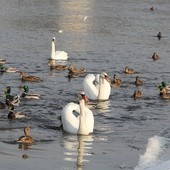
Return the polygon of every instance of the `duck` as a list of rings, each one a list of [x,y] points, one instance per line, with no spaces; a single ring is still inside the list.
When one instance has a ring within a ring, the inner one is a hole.
[[[167,92],[166,88],[162,88],[162,90],[160,87],[160,97],[163,99],[170,99],[170,94],[168,93]]]
[[[155,62],[155,60],[159,60],[160,58],[160,57],[155,51],[152,56],[152,58]]]
[[[160,40],[162,37],[162,33],[160,31],[157,35],[158,40]]]
[[[122,80],[117,78],[116,74],[114,74],[113,79],[112,81],[111,79],[111,87],[119,87],[121,85],[122,81]]]
[[[132,96],[134,99],[138,99],[142,97],[143,95],[143,93],[142,92],[138,90],[139,91],[135,90],[133,95]]]
[[[30,127],[25,127],[24,130],[24,136],[18,137],[20,138],[16,141],[19,143],[32,144],[35,142],[33,138],[33,137],[30,136]]]
[[[82,135],[88,135],[91,133],[93,133],[94,125],[94,118],[93,113],[86,105],[87,97],[84,92],[79,92],[78,94],[78,98],[79,104],[71,102],[64,106],[64,107],[61,114],[61,118],[63,129],[65,132],[73,134]],[[77,116],[73,113],[74,112],[76,112]]]
[[[0,72],[4,72],[13,73],[20,71],[16,68],[5,68],[3,64],[0,64]]]
[[[2,109],[6,109],[7,107],[6,103],[0,101],[0,111]]]
[[[51,58],[48,63],[49,66],[51,70],[66,70],[68,67],[65,65],[59,65],[55,63],[55,60],[51,60]]]
[[[12,104],[9,108],[8,119],[18,119],[23,118],[27,115],[22,112],[14,112],[14,107]]]
[[[136,76],[135,85],[138,86],[143,85],[143,81],[138,77],[140,76]]]
[[[55,37],[53,37],[51,43],[51,58],[49,59],[56,60],[68,60],[69,58],[67,52],[63,51],[55,51],[56,44],[56,40]]]
[[[89,99],[94,100],[108,100],[110,96],[111,90],[110,79],[107,73],[105,72],[101,72],[101,73],[96,75],[96,76],[93,74],[87,74],[83,80],[83,90]]]
[[[0,64],[4,64],[8,61],[6,59],[0,59]]]
[[[134,70],[129,68],[126,66],[124,70],[124,73],[127,74],[134,74],[136,72]]]
[[[154,10],[153,6],[149,9],[152,11]]]
[[[85,70],[86,72],[85,68],[82,68],[76,69],[73,64],[70,64],[68,68],[69,74],[77,75],[80,74],[84,74]]]
[[[8,106],[11,105],[15,106],[19,106],[20,102],[20,98],[19,94],[16,94],[12,96],[10,93],[11,93],[11,87],[10,86],[6,86],[4,94],[5,94],[6,98],[5,104]]]
[[[31,76],[24,72],[20,72],[19,76],[20,76],[22,81],[34,82],[38,82],[42,81],[40,77],[35,76]]]
[[[85,73],[85,69],[83,68],[76,69],[73,65],[74,64],[70,64],[68,68],[68,78],[78,78],[80,74],[84,74]]]
[[[25,85],[22,87],[24,91],[21,95],[22,98],[29,99],[40,99],[41,97],[41,95],[32,93],[33,94],[28,94],[29,90],[29,89],[28,85]]]
[[[158,87],[160,91],[160,96],[162,94],[162,90],[165,89],[167,91],[165,92],[169,94],[170,92],[170,85],[166,85],[168,84],[164,81],[163,82],[162,80],[161,85],[158,86],[160,87]]]

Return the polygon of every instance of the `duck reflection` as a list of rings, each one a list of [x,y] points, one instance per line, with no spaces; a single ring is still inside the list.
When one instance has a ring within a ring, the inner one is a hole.
[[[90,159],[85,159],[84,156],[88,156],[90,155],[90,151],[92,148],[93,136],[91,135],[87,135],[89,136],[83,135],[74,136],[68,135],[70,136],[66,136],[64,143],[64,147],[66,148],[66,152],[64,154],[66,155],[64,159],[67,161],[75,161],[76,163],[76,170],[83,170],[84,164],[84,162],[88,162],[89,160]],[[76,156],[77,154],[77,158]]]

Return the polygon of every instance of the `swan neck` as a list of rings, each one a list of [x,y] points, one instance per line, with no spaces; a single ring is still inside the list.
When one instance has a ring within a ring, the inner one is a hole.
[[[104,98],[103,99],[104,93],[105,90],[103,89],[105,88],[104,83],[104,79],[100,77],[99,82],[99,91],[98,98],[99,100],[103,100]]]
[[[54,59],[55,57],[55,42],[53,40],[51,43],[51,59]]]
[[[89,133],[87,129],[86,117],[85,112],[85,102],[83,99],[79,101],[80,109],[79,124],[78,134],[83,135],[88,135]]]

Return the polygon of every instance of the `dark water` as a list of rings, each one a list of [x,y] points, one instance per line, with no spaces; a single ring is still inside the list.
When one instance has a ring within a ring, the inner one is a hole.
[[[155,135],[162,136],[169,140],[170,134],[169,129],[170,117],[169,111],[170,105],[170,101],[164,101],[159,98],[159,92],[157,87],[161,81],[170,82],[170,60],[169,56],[170,52],[170,1],[166,0],[162,1],[126,0],[119,1],[113,0],[98,1],[90,0],[85,1],[81,0],[77,1],[70,0],[66,1],[56,0],[1,0],[0,3],[1,8],[0,13],[0,58],[7,59],[6,67],[17,67],[19,70],[42,77],[43,82],[37,83],[25,83],[21,81],[17,73],[6,73],[0,76],[0,81],[1,95],[6,86],[10,85],[14,94],[19,91],[18,87],[25,84],[29,85],[31,91],[42,94],[43,98],[42,100],[21,101],[21,105],[15,110],[22,110],[29,116],[25,119],[10,121],[7,118],[8,111],[4,110],[0,110],[0,161],[2,169],[54,169],[69,170],[76,169],[80,170],[85,169],[92,170],[96,169],[101,170],[134,169],[138,164],[139,156],[145,152],[147,140]],[[64,105],[71,101],[76,102],[76,95],[78,91],[82,90],[82,85],[83,77],[69,81],[65,76],[67,76],[67,71],[50,71],[47,64],[50,54],[51,39],[54,35],[57,40],[57,49],[66,51],[69,55],[71,59],[64,64],[73,64],[77,67],[85,67],[88,73],[99,73],[105,70],[111,78],[115,74],[123,80],[122,87],[112,90],[109,101],[100,103],[101,109],[93,110],[95,121],[94,134],[87,137],[80,137],[73,135],[67,135],[59,128],[60,122],[58,118]],[[31,134],[36,139],[36,143],[26,150],[19,149],[16,141],[23,133],[23,127],[31,125]],[[144,95],[142,99],[134,101],[131,96],[136,89],[141,90]],[[132,75],[123,75],[124,66],[129,66],[139,73]],[[138,74],[144,82],[144,86],[137,88],[134,84],[135,78]],[[160,56],[160,60],[154,62],[151,58],[153,52],[157,52]],[[167,145],[165,160],[169,160],[170,145]],[[160,30],[164,37],[159,41],[156,36]],[[21,155],[28,155],[28,159],[23,159]],[[151,6],[155,7],[153,11],[149,10]],[[5,98],[1,96],[1,102]],[[59,30],[64,30],[60,34]]]

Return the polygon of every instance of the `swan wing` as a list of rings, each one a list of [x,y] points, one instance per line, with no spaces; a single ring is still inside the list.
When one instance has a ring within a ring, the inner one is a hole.
[[[64,131],[68,132],[69,133],[77,134],[77,133],[79,126],[79,115],[77,118],[73,113],[73,111],[77,111],[76,112],[80,111],[80,107],[79,104],[77,104],[72,102],[70,103],[69,103],[65,106],[64,107],[62,111],[61,118],[62,124],[63,122],[63,127]]]
[[[83,88],[85,93],[89,99],[96,100],[98,95],[98,91],[100,91],[98,89],[93,83],[95,79],[95,78],[94,74],[90,74],[86,75],[86,76],[83,81]]]

